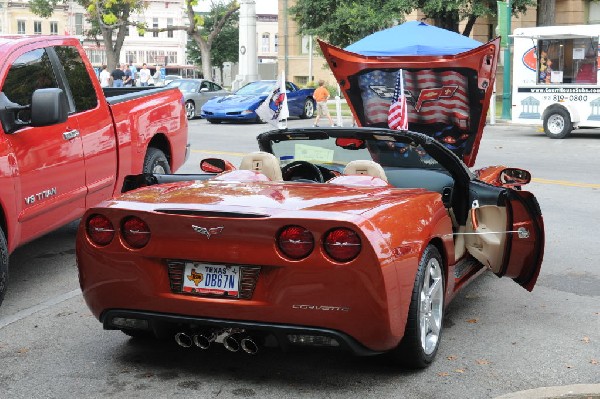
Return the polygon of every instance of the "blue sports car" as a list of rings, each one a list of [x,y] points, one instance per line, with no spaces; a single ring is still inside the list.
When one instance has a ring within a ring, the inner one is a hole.
[[[201,109],[201,117],[208,120],[211,123],[219,123],[223,121],[238,121],[261,122],[260,118],[255,111],[259,106],[267,97],[272,87],[276,84],[276,80],[263,80],[249,83],[230,95],[211,99],[204,104]],[[315,109],[315,101],[313,97],[314,89],[302,89],[291,82],[286,82],[286,91],[287,95],[289,112],[290,116],[298,116],[301,118],[309,118],[313,117]]]

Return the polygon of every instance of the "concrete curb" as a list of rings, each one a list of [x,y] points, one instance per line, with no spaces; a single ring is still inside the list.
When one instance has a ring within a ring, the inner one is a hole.
[[[600,384],[580,384],[578,385],[574,385],[550,387],[545,387],[522,391],[508,394],[497,397],[494,399],[557,399],[561,398],[570,399],[600,399]]]

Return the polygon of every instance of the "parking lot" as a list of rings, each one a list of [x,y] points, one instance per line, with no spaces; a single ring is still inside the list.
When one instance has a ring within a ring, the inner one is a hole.
[[[492,398],[507,393],[545,386],[600,383],[600,247],[597,242],[600,205],[600,130],[575,131],[567,140],[550,140],[533,127],[500,124],[486,127],[475,168],[499,164],[527,169],[533,174],[533,182],[525,188],[536,194],[543,212],[546,230],[545,258],[536,288],[530,294],[512,282],[485,274],[461,293],[449,306],[446,315],[441,348],[436,361],[428,369],[418,372],[395,369],[378,357],[358,358],[343,353],[314,351],[283,353],[276,350],[264,350],[254,356],[228,352],[220,346],[204,351],[180,348],[172,342],[157,342],[131,339],[118,331],[103,331],[100,323],[92,317],[79,292],[74,252],[75,222],[16,250],[11,257],[11,283],[0,312],[0,397],[21,398],[167,397],[184,396],[217,398]],[[190,122],[192,150],[189,160],[179,173],[197,173],[200,160],[207,157],[223,157],[237,165],[244,153],[257,150],[255,136],[270,128],[265,124],[228,124],[212,125],[199,119]],[[311,126],[312,120],[290,120],[289,127]]]

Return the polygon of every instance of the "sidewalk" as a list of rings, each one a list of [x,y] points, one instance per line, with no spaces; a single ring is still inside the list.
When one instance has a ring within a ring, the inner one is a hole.
[[[557,399],[561,398],[570,399],[600,399],[600,384],[578,384],[580,385],[575,385],[551,387],[545,387],[522,391],[508,394],[497,397],[494,399]]]

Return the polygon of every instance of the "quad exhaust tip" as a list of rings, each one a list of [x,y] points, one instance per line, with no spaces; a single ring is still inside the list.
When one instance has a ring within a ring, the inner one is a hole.
[[[176,343],[181,347],[188,348],[195,346],[203,350],[209,349],[213,342],[222,343],[225,348],[232,352],[237,352],[241,350],[247,354],[254,355],[259,351],[258,344],[249,336],[245,336],[240,339],[240,331],[225,330],[220,332],[214,331],[202,334],[191,334],[182,331],[175,334],[174,338]]]

